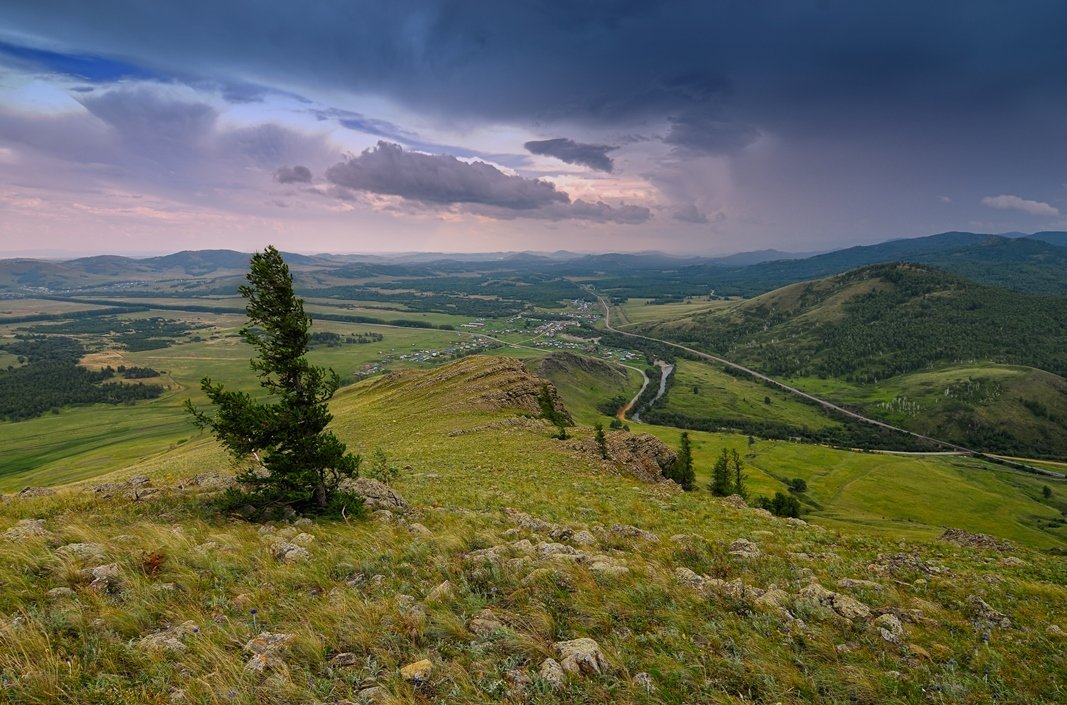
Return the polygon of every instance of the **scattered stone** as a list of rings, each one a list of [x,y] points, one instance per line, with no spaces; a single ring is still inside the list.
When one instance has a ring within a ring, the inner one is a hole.
[[[573,547],[565,544],[557,543],[540,542],[535,548],[536,553],[543,558],[567,556],[577,560],[585,555]]]
[[[433,532],[421,523],[410,523],[407,528],[410,532],[416,535],[426,537],[433,536]]]
[[[480,612],[468,622],[467,626],[470,631],[478,636],[485,637],[489,636],[505,627],[503,623],[497,619],[495,614],[491,611],[487,609]]]
[[[589,676],[605,673],[609,667],[597,642],[589,638],[580,638],[575,640],[556,642],[553,647],[560,659],[560,667],[566,672]]]
[[[675,534],[670,537],[669,541],[673,543],[683,544],[687,544],[693,541],[696,537],[690,534]]]
[[[511,544],[513,549],[519,552],[528,554],[534,552],[534,545],[527,539],[522,539]]]
[[[838,581],[838,586],[847,589],[857,588],[862,589],[869,589],[875,591],[881,591],[884,587],[877,582],[861,579],[843,578]]]
[[[276,559],[288,562],[294,562],[310,558],[310,554],[305,548],[294,543],[286,542],[272,544],[271,550],[272,554]]]
[[[20,491],[15,496],[18,498],[34,498],[51,496],[55,495],[55,490],[50,488],[42,487],[27,486]]]
[[[746,501],[739,495],[734,494],[720,499],[723,503],[729,506],[740,509],[744,509],[748,508]]]
[[[172,582],[167,582],[165,583],[158,583],[153,585],[152,588],[153,591],[159,593],[167,593],[176,592],[178,588],[176,584]]]
[[[609,578],[617,578],[629,574],[629,568],[613,558],[606,556],[595,556],[589,566],[590,571],[599,576]]]
[[[1020,567],[1028,565],[1026,561],[1021,559],[1016,556],[1006,556],[999,561],[1000,565],[1004,567]]]
[[[768,610],[781,613],[788,613],[788,608],[792,598],[788,593],[781,589],[777,588],[771,588],[762,595],[755,599],[755,604]]]
[[[504,677],[509,686],[509,692],[513,695],[521,695],[529,685],[531,680],[525,670],[518,668],[507,670]]]
[[[336,668],[346,668],[355,666],[359,664],[359,658],[355,653],[349,652],[344,652],[334,655],[329,661],[329,665]]]
[[[235,477],[222,475],[216,472],[206,472],[184,480],[178,483],[177,489],[184,490],[197,489],[203,491],[221,491],[237,485]]]
[[[315,538],[313,535],[306,533],[299,533],[291,539],[292,543],[302,546],[307,546],[314,542]]]
[[[878,629],[879,633],[884,641],[895,644],[900,643],[904,635],[904,628],[899,618],[895,614],[886,613],[876,618],[872,623],[874,627]]]
[[[394,513],[386,509],[379,509],[371,513],[371,518],[378,521],[387,522],[393,521],[395,517]]]
[[[798,527],[808,527],[809,523],[804,520],[794,517],[788,517],[783,520],[786,524]]]
[[[655,686],[652,678],[650,674],[646,672],[640,672],[633,677],[633,681],[635,685],[644,689],[646,693],[650,694],[655,691]]]
[[[976,595],[971,595],[968,599],[968,604],[979,621],[1004,628],[1010,628],[1012,625],[1011,621],[1007,616],[993,608],[981,598]]]
[[[302,517],[293,522],[293,526],[299,527],[311,525],[313,523],[310,519],[306,517]]]
[[[704,586],[705,578],[699,575],[690,569],[685,567],[677,567],[674,571],[675,579],[682,584],[695,589],[699,589]]]
[[[1053,637],[1061,637],[1067,634],[1059,625],[1055,624],[1049,624],[1046,629],[1046,634]]]
[[[291,634],[263,632],[256,636],[244,644],[243,650],[248,653],[259,654],[278,652],[285,648],[293,639]]]
[[[828,590],[817,583],[813,583],[800,590],[799,597],[809,602],[828,607],[840,616],[850,620],[865,619],[870,616],[870,608],[850,596]]]
[[[426,596],[425,601],[428,602],[438,602],[450,599],[453,595],[453,587],[449,580],[445,580],[430,591]]]
[[[56,553],[60,556],[67,559],[88,560],[94,560],[98,561],[104,558],[105,551],[105,547],[97,543],[70,543],[56,549]]]
[[[245,664],[245,670],[251,672],[262,673],[269,670],[274,671],[282,671],[286,669],[284,661],[276,654],[272,652],[265,653],[254,653]]]
[[[614,524],[607,530],[611,533],[630,538],[635,538],[653,543],[659,542],[659,537],[655,533],[643,530],[637,527],[630,525]]]
[[[790,552],[788,554],[791,559],[795,561],[801,561],[806,562],[811,560],[811,556],[804,552]]]
[[[364,507],[370,510],[379,509],[402,511],[407,508],[407,503],[396,490],[374,479],[363,477],[345,479],[337,488],[344,492],[348,492],[362,496],[364,500]]]
[[[504,508],[504,513],[520,528],[539,533],[544,533],[552,531],[555,527],[555,525],[512,508]]]
[[[90,581],[89,586],[90,589],[98,592],[114,592],[121,588],[119,576],[120,572],[117,563],[112,563],[82,570],[80,573],[83,578]]]
[[[954,543],[963,546],[979,548],[1005,552],[1011,552],[1016,550],[1015,546],[1010,542],[998,539],[986,534],[974,533],[954,528],[947,528],[939,538],[941,540]]]
[[[369,686],[360,690],[357,696],[361,702],[368,703],[385,703],[388,699],[388,694],[381,686]]]
[[[867,569],[872,572],[881,574],[888,573],[896,574],[907,571],[913,571],[923,573],[927,575],[944,575],[950,572],[945,568],[929,564],[917,555],[900,553],[890,555],[878,554],[875,561],[868,565]]]
[[[433,664],[429,659],[425,659],[409,664],[401,668],[400,675],[408,682],[418,685],[428,682],[433,670]]]
[[[75,592],[71,589],[67,587],[58,587],[50,590],[45,594],[49,599],[56,600],[71,598],[75,597]]]
[[[746,558],[755,558],[761,555],[760,550],[756,544],[746,539],[740,538],[732,542],[729,549],[730,554],[737,557]]]
[[[185,651],[187,647],[184,641],[188,636],[199,632],[199,627],[193,621],[187,621],[181,624],[145,637],[140,640],[139,645],[141,649],[151,651],[163,651],[177,653]]]
[[[573,543],[585,546],[594,545],[598,542],[593,534],[586,530],[581,530],[574,533],[570,539]]]
[[[551,658],[547,658],[542,663],[539,672],[539,676],[544,680],[554,689],[562,688],[565,682],[566,675],[560,663]]]
[[[168,696],[169,705],[185,705],[188,701],[185,691],[182,689],[173,689]]]
[[[50,538],[54,536],[51,532],[44,528],[45,520],[37,519],[24,519],[18,521],[14,526],[5,531],[4,538],[13,541],[17,541],[34,538]]]

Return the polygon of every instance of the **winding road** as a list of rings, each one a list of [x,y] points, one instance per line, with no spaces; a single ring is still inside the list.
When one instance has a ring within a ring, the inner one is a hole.
[[[825,409],[861,422],[899,433],[949,449],[949,453],[968,456],[990,458],[987,454],[949,442],[904,429],[866,416],[810,394],[772,378],[764,374],[718,356],[713,355],[676,343],[615,328],[611,325],[609,304],[603,297],[591,290],[586,289],[597,298],[604,310],[604,324],[606,329],[615,333],[654,342],[675,348],[738,371],[784,391],[819,405]],[[1063,478],[1065,475],[1021,463],[1013,462],[1015,466],[1033,473]]]

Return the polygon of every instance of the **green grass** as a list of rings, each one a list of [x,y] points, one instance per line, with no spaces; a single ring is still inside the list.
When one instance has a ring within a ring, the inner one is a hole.
[[[725,427],[730,419],[759,421],[815,430],[841,425],[814,406],[802,403],[790,394],[760,384],[747,378],[734,377],[711,365],[696,361],[678,359],[674,383],[668,394],[665,409],[695,419],[713,419],[722,421]]]
[[[942,703],[1062,703],[1067,654],[1045,625],[1067,623],[1067,572],[1061,559],[1021,548],[1018,564],[1003,563],[1001,554],[897,535],[890,541],[864,532],[796,525],[721,503],[704,492],[684,493],[605,471],[596,458],[575,448],[591,431],[579,428],[576,441],[553,441],[545,428],[500,425],[519,410],[486,406],[485,399],[509,384],[492,358],[471,358],[443,369],[405,372],[345,389],[335,398],[336,430],[352,447],[365,453],[380,444],[404,470],[396,485],[413,506],[408,515],[389,521],[317,521],[304,526],[257,527],[216,513],[202,496],[169,489],[140,501],[64,491],[55,497],[0,502],[0,533],[24,517],[41,517],[56,539],[0,540],[0,645],[0,673],[5,703],[97,702],[164,705],[180,687],[190,702],[282,705],[352,701],[364,683],[375,683],[399,704],[527,702],[535,703],[890,703],[925,702],[932,691]],[[586,553],[610,557],[630,570],[620,578],[597,576],[587,564],[525,555],[515,540],[550,541],[549,533],[519,528],[503,509],[508,506],[595,536]],[[849,594],[874,609],[922,612],[918,623],[905,622],[901,644],[885,643],[869,620],[846,621],[798,596],[811,581]],[[585,678],[571,675],[557,692],[535,675],[556,641],[581,637],[596,639],[610,664],[607,674]],[[161,488],[191,474],[225,467],[225,459],[210,439],[198,439],[109,477],[144,472]],[[786,591],[787,608],[804,623],[717,588],[701,593],[677,582],[673,571],[683,567],[711,577]],[[104,563],[117,563],[123,588],[111,596],[91,591],[77,572],[98,562],[59,557],[53,546],[71,542],[100,543]],[[294,640],[280,655],[285,667],[272,674],[245,673],[241,645],[262,631],[290,634]],[[198,625],[181,652],[153,653],[137,645],[142,637],[188,620]],[[904,553],[952,571],[943,577],[910,571],[881,574],[867,568],[881,554]],[[308,533],[308,560],[292,565],[273,559],[269,548],[275,537],[289,538]],[[977,595],[1012,619],[1013,628],[976,626],[969,596]],[[429,683],[415,689],[398,675],[401,666],[425,658],[435,665]],[[485,637],[470,632],[468,619],[488,607],[508,625]],[[701,465],[722,444],[744,443],[742,438],[695,433]],[[741,560],[728,554],[730,543],[741,536],[759,544],[761,557]],[[608,529],[615,523],[635,525],[658,536],[655,542],[627,538]],[[509,670],[532,678],[524,696],[506,694]],[[471,551],[498,546],[505,557],[498,565],[467,556]],[[332,668],[328,659],[340,651],[357,655],[354,668]],[[845,577],[874,580],[880,590],[836,586]],[[447,579],[452,592],[440,601],[427,600],[428,592]],[[71,588],[75,596],[56,600],[45,595],[55,587]],[[634,677],[649,672],[655,691],[650,693]],[[757,442],[757,460],[773,451]]]
[[[723,308],[732,302],[723,300],[696,300],[685,302],[662,304],[648,304],[649,299],[636,298],[628,300],[625,304],[614,306],[613,317],[619,317],[615,323],[626,325],[653,322],[663,322],[686,318],[710,310]]]
[[[814,378],[792,379],[790,383],[813,394],[860,407],[870,414],[911,430],[936,437],[953,439],[965,445],[981,446],[984,438],[997,433],[1013,437],[1015,451],[1006,454],[1049,456],[1067,459],[1067,380],[1047,372],[1027,367],[986,363],[943,366],[930,370],[897,376],[872,385],[858,385]],[[1040,405],[1047,415],[1037,415],[1023,400]]]

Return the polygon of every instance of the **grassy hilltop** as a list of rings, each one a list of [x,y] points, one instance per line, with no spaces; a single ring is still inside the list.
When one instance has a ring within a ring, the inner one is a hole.
[[[1067,569],[1062,557],[967,534],[954,535],[956,542],[899,534],[892,536],[781,519],[700,492],[684,494],[669,484],[642,482],[592,450],[590,427],[573,428],[573,439],[558,441],[528,407],[528,393],[542,384],[508,358],[471,357],[436,369],[395,373],[346,388],[334,400],[335,431],[364,456],[380,445],[403,470],[394,485],[410,505],[363,520],[249,524],[216,513],[209,499],[227,460],[204,436],[90,482],[61,488],[52,496],[8,498],[0,506],[0,656],[1,702],[204,703],[480,702],[579,703],[723,703],[1062,702],[1066,692]],[[592,638],[598,651],[561,677],[545,659],[567,662],[556,643]],[[787,445],[758,442],[753,463],[790,471]],[[698,454],[730,437],[696,434]],[[404,667],[425,660],[420,678]],[[754,489],[777,481],[754,476]]]

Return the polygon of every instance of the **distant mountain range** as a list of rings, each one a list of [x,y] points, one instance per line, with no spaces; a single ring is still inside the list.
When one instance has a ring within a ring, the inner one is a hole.
[[[901,239],[812,255],[771,250],[754,251],[714,258],[677,256],[654,251],[584,255],[567,251],[482,253],[478,254],[410,253],[394,255],[307,255],[285,253],[286,262],[311,286],[337,284],[338,278],[356,278],[380,275],[422,277],[438,273],[482,270],[533,271],[556,276],[598,276],[604,290],[628,296],[699,295],[709,293],[752,296],[792,283],[838,274],[861,266],[902,261],[930,265],[982,283],[1020,291],[1067,295],[1067,232],[995,235],[965,232],[948,232],[925,237]],[[167,282],[185,288],[204,288],[209,280],[226,289],[232,288],[247,268],[250,254],[229,250],[201,250],[144,258],[103,255],[62,261],[26,259],[0,260],[0,291],[23,292],[42,289],[59,291],[104,289],[119,284]]]

